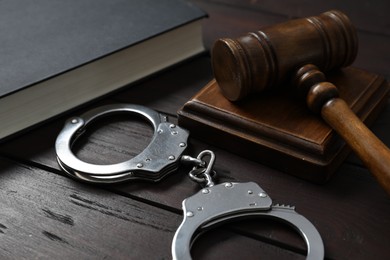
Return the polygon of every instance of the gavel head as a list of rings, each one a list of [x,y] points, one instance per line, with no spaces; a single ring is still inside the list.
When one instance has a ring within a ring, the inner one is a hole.
[[[291,77],[293,73],[305,64],[314,64],[323,72],[347,66],[353,62],[357,54],[358,44],[356,31],[347,16],[339,11],[329,11],[317,16],[293,20],[280,24],[268,27],[260,31],[250,33],[237,39],[219,39],[214,45],[212,52],[212,64],[215,77],[225,97],[232,101],[240,100],[251,93],[264,91],[280,85]]]

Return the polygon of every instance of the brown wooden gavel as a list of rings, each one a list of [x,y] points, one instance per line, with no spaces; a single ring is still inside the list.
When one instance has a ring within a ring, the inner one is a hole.
[[[232,101],[238,101],[251,94],[269,89],[274,89],[291,80],[298,90],[305,93],[308,107],[313,111],[321,114],[322,118],[342,137],[363,162],[390,196],[390,151],[361,121],[351,110],[343,99],[339,98],[336,86],[326,80],[323,72],[344,67],[351,64],[357,55],[358,43],[356,31],[347,16],[339,11],[330,11],[317,16],[293,20],[280,24],[268,27],[260,31],[250,33],[237,39],[219,39],[214,45],[212,52],[212,64],[215,77],[222,92],[226,98]]]

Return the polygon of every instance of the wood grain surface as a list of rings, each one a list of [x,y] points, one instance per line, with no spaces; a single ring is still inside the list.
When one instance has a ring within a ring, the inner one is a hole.
[[[65,176],[58,167],[54,148],[54,142],[66,119],[102,104],[122,102],[141,104],[168,114],[171,121],[176,122],[176,111],[212,79],[209,54],[185,62],[103,99],[75,110],[0,145],[0,259],[171,259],[170,244],[174,233],[181,221],[181,201],[199,190],[199,186],[187,178],[188,167],[182,167],[176,172],[159,183],[137,182],[106,186],[96,186],[79,183]],[[323,238],[327,259],[388,259],[390,255],[388,248],[388,238],[390,234],[390,198],[381,188],[358,159],[352,154],[326,185],[316,185],[270,168],[191,137],[187,153],[193,155],[204,149],[212,149],[217,155],[216,169],[220,181],[254,181],[267,191],[275,203],[282,203],[296,206],[296,210],[307,218],[316,226]],[[387,1],[379,1],[374,4],[369,1],[347,1],[341,4],[337,1],[244,1],[224,0],[216,1],[197,0],[193,2],[209,13],[210,18],[204,21],[204,41],[208,50],[216,39],[224,36],[235,37],[263,26],[284,21],[290,18],[314,15],[329,9],[338,8],[348,14],[357,27],[360,42],[358,58],[353,65],[380,74],[390,80],[390,37]],[[206,233],[195,244],[192,251],[195,259],[303,259],[306,252],[305,244],[293,231],[280,224],[260,219],[236,223],[232,223]],[[135,155],[146,146],[151,135],[151,127],[140,119],[121,116],[100,121],[78,142],[75,152],[85,160],[105,163],[122,161]],[[388,104],[371,129],[386,145],[390,146],[390,110]]]

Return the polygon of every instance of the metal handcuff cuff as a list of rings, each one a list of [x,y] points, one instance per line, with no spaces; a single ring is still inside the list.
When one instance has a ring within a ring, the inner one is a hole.
[[[307,259],[324,259],[324,249],[322,240],[316,228],[304,217],[296,212],[293,207],[277,205],[272,205],[272,201],[265,191],[253,182],[242,183],[234,182],[228,182],[214,185],[214,178],[215,172],[212,168],[216,157],[212,151],[206,150],[200,153],[196,158],[182,154],[187,147],[188,131],[174,124],[168,122],[168,117],[144,106],[129,104],[115,104],[96,108],[80,116],[69,119],[58,136],[55,145],[58,163],[63,170],[72,177],[89,183],[116,183],[134,179],[158,181],[176,170],[181,162],[194,166],[189,175],[192,180],[202,184],[203,188],[196,194],[184,200],[182,204],[184,215],[184,219],[175,234],[172,244],[172,253],[173,259],[191,259],[190,252],[192,244],[199,235],[215,226],[229,221],[257,217],[273,218],[288,224],[294,228],[305,240],[307,247]],[[99,165],[87,163],[81,160],[74,155],[71,149],[76,139],[82,135],[89,124],[98,118],[119,113],[130,113],[140,115],[145,118],[152,124],[154,132],[151,142],[140,154],[127,161],[109,165]],[[208,162],[203,158],[209,157]]]

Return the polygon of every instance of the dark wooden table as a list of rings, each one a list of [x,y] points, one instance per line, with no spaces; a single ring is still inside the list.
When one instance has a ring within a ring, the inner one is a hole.
[[[58,118],[20,136],[0,145],[0,259],[171,259],[170,246],[175,231],[182,219],[181,201],[199,190],[199,186],[189,180],[186,167],[157,184],[136,182],[106,187],[83,184],[68,178],[60,171],[55,158],[54,141],[66,118],[105,103],[127,102],[141,104],[168,114],[171,120],[176,121],[176,111],[212,78],[209,55],[205,54],[177,66],[117,93]],[[298,212],[307,217],[318,229],[325,243],[326,259],[390,259],[390,199],[356,157],[352,155],[344,162],[331,180],[326,185],[317,185],[288,175],[191,137],[188,153],[194,155],[204,149],[212,149],[217,155],[216,169],[222,181],[255,181],[268,192],[275,202],[295,205]],[[390,22],[389,15],[390,5],[388,1],[312,1],[199,0],[193,1],[211,15],[204,23],[204,44],[209,50],[215,38],[224,37],[235,37],[263,26],[283,21],[291,18],[315,15],[327,10],[337,8],[348,14],[357,28],[360,41],[359,54],[354,66],[380,74],[390,80]],[[264,258],[277,259],[304,258],[306,253],[305,245],[298,235],[284,226],[267,220],[253,220],[223,226],[208,233],[195,243],[192,252],[195,259],[251,259]],[[144,122],[132,118],[116,117],[100,121],[87,136],[78,142],[75,149],[79,157],[90,162],[101,163],[112,163],[122,161],[140,152],[148,143],[152,134],[151,128]],[[375,134],[389,146],[390,142],[390,108],[388,104],[372,127]]]

